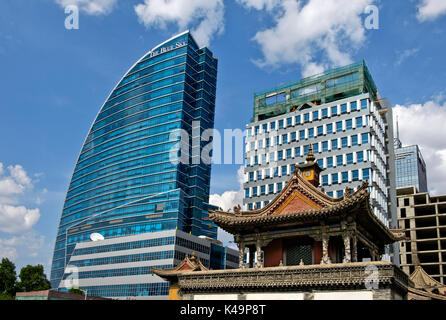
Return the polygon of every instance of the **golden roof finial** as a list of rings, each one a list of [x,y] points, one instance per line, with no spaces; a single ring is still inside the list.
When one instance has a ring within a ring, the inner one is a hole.
[[[315,161],[316,158],[315,157],[313,153],[313,149],[312,144],[309,145],[309,149],[306,159],[307,163],[311,163]]]

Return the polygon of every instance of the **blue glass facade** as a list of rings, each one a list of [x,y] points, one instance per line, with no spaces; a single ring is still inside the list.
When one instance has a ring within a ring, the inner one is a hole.
[[[213,128],[214,120],[217,68],[217,60],[208,48],[199,48],[189,32],[185,32],[156,47],[137,62],[115,87],[97,116],[84,143],[74,170],[65,201],[56,240],[51,273],[52,288],[57,288],[64,274],[64,270],[77,243],[89,241],[91,233],[100,233],[106,238],[118,237],[176,229],[195,235],[203,235],[216,239],[218,229],[209,223],[204,223],[203,219],[207,216],[211,167],[200,160],[201,149],[206,143],[201,141],[200,136],[204,130]],[[190,135],[189,163],[174,161],[180,157],[180,130]],[[165,287],[148,289],[165,291]]]
[[[426,165],[424,161],[421,153],[417,145],[395,148],[395,156],[396,178],[396,187],[398,188],[411,186],[415,186],[420,193],[424,192],[428,192],[426,169]]]

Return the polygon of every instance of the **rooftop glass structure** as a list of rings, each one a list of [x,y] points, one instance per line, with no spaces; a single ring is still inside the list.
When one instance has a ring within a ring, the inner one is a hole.
[[[284,84],[262,92],[255,93],[254,98],[254,117],[253,121],[263,120],[290,112],[351,97],[366,93],[370,93],[372,100],[376,100],[377,94],[376,86],[364,61],[354,64],[329,70],[323,73],[292,82]]]
[[[105,239],[168,230],[180,230],[197,236],[202,235],[216,239],[217,231],[215,226],[203,220],[208,214],[209,187],[211,167],[195,156],[201,154],[202,143],[200,139],[201,132],[214,127],[214,120],[217,68],[217,60],[209,49],[199,47],[188,30],[155,47],[134,64],[114,88],[97,115],[83,145],[73,173],[64,204],[55,246],[51,274],[52,287],[57,288],[68,262],[77,243],[89,241],[92,233],[100,233]],[[180,154],[180,131],[188,132],[190,148],[188,153],[181,152],[181,157],[186,156],[188,162],[178,161]]]

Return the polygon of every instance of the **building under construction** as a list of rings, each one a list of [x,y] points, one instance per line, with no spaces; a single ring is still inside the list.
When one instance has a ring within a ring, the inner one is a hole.
[[[436,280],[444,284],[446,280],[446,195],[436,196],[432,196],[425,192],[418,192],[415,186],[411,187],[397,188],[398,210],[398,218],[399,228],[404,230],[406,234],[406,240],[400,242],[400,256],[401,266],[407,274],[412,274],[415,270],[417,266],[421,266],[426,272]]]

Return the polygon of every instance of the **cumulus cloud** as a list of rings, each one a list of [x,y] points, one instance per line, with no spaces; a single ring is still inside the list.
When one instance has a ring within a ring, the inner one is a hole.
[[[12,260],[18,259],[21,255],[25,255],[34,258],[39,256],[39,251],[43,248],[47,249],[45,243],[45,237],[34,232],[29,232],[19,236],[13,236],[9,238],[5,239],[0,239],[0,258],[8,258]],[[43,264],[48,265],[45,261]]]
[[[444,123],[446,123],[446,103],[443,96],[438,96],[437,98],[422,104],[412,104],[407,106],[397,105],[394,108],[394,118],[398,117],[400,138],[404,145],[419,145],[425,161],[427,168],[428,187],[433,194],[446,194],[446,141],[444,138]]]
[[[4,205],[0,204],[0,231],[7,233],[19,233],[31,229],[34,224],[39,220],[40,216],[39,209],[28,209],[23,206],[18,206]]]
[[[223,0],[144,0],[144,3],[138,4],[134,8],[140,22],[144,24],[147,28],[156,28],[165,29],[170,24],[177,25],[180,32],[186,29],[191,29],[195,39],[200,46],[208,46],[213,37],[220,34],[224,31],[224,5]]]
[[[5,172],[3,164],[0,162],[0,231],[7,233],[19,233],[25,231],[30,230],[40,217],[39,209],[29,209],[22,205],[18,205],[20,196],[33,187],[32,181],[27,174],[23,167],[19,165],[7,166],[8,174]]]
[[[436,19],[445,14],[446,14],[446,1],[442,0],[421,0],[420,5],[419,3],[417,17],[420,22],[431,21],[435,20]]]
[[[242,165],[237,172],[237,176],[240,186],[239,190],[233,190],[225,191],[222,195],[216,194],[210,195],[210,203],[221,208],[221,209],[226,211],[232,209],[239,204],[243,208],[243,199],[244,195],[243,191],[244,173],[244,168]],[[232,235],[220,228],[218,230],[218,239],[223,242],[224,245],[235,248],[237,246],[233,243],[234,239],[233,235]]]
[[[262,51],[263,57],[254,62],[261,67],[276,67],[288,64],[298,64],[302,66],[302,76],[309,76],[331,67],[349,64],[352,60],[350,53],[362,46],[366,38],[364,25],[361,16],[367,7],[372,4],[375,0],[310,0],[306,2],[302,1],[290,0],[275,1],[271,0],[237,0],[247,8],[266,9],[275,17],[275,25],[271,28],[260,31],[252,39],[258,43]]]
[[[111,13],[117,2],[117,0],[55,0],[59,5],[64,8],[70,5],[74,5],[78,7],[80,11],[81,11],[89,15],[106,15]]]

